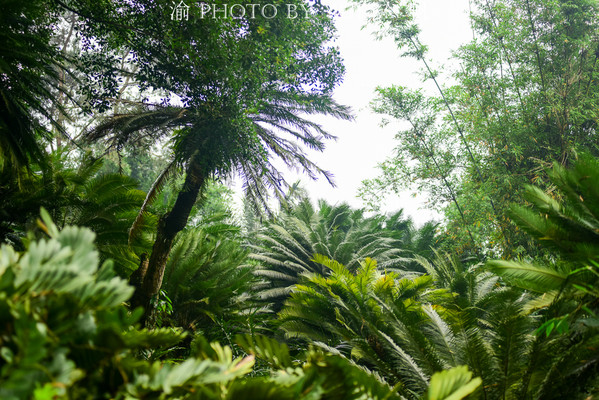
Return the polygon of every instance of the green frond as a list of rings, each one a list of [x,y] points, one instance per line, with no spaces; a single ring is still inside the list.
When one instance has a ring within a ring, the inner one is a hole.
[[[253,268],[245,264],[247,253],[240,245],[235,236],[228,236],[230,231],[223,226],[214,231],[216,235],[209,234],[201,227],[184,231],[178,235],[171,251],[165,270],[162,288],[168,295],[172,303],[173,311],[171,318],[176,321],[176,325],[192,329],[202,328],[206,335],[213,334],[220,329],[215,321],[230,321],[234,323],[244,320],[243,313],[257,307],[252,288],[258,283],[252,272]]]
[[[423,309],[429,320],[429,324],[425,325],[424,329],[427,336],[435,346],[438,352],[440,359],[444,361],[445,365],[443,366],[446,368],[458,365],[456,352],[457,348],[457,340],[449,325],[438,314],[431,305],[424,305]]]
[[[365,258],[376,258],[385,267],[398,266],[402,260],[399,256],[403,250],[395,248],[396,240],[385,236],[379,230],[374,219],[365,218],[361,210],[353,210],[346,204],[332,206],[323,201],[319,201],[319,207],[316,211],[308,199],[304,199],[295,206],[286,210],[279,220],[269,223],[264,231],[257,235],[257,244],[253,245],[251,258],[257,260],[262,264],[257,273],[261,276],[267,276],[261,271],[268,270],[276,271],[286,274],[294,274],[297,281],[302,274],[316,273],[323,275],[330,273],[329,269],[334,268],[314,255],[319,254],[326,258],[336,260],[352,271],[356,271],[360,266],[361,260]],[[278,281],[273,279],[271,283],[275,287],[279,285],[294,285],[290,280]]]
[[[286,280],[294,283],[297,281],[295,276],[294,276],[276,271],[270,270],[257,270],[253,273],[258,276],[267,278],[273,280]]]
[[[547,292],[560,289],[565,285],[568,275],[555,270],[543,267],[535,266],[525,263],[514,261],[493,260],[488,263],[490,270],[507,280],[525,289],[540,292]]]
[[[287,346],[267,337],[260,335],[253,336],[247,335],[237,335],[234,341],[248,353],[252,354],[261,359],[266,361],[271,367],[278,369],[284,369],[292,367],[293,363]]]
[[[145,348],[149,349],[166,348],[173,346],[181,342],[187,335],[187,333],[177,329],[171,328],[158,328],[150,330],[146,329],[138,330],[131,330],[124,332],[122,338],[126,346],[130,348]]]
[[[560,292],[557,290],[552,290],[554,291],[545,292],[541,295],[537,296],[533,298],[527,303],[523,309],[523,313],[530,313],[537,310],[541,309],[546,308],[553,304]]]
[[[278,287],[276,288],[265,288],[259,291],[258,295],[261,299],[271,301],[275,299],[283,297],[287,297],[292,291],[294,287]]]
[[[128,143],[134,139],[137,132],[144,131],[158,139],[164,136],[172,129],[186,124],[194,118],[186,109],[174,107],[151,107],[145,104],[143,108],[128,114],[118,114],[105,119],[99,125],[85,133],[85,139],[91,142],[98,141],[102,139],[108,139],[111,147],[117,147]]]
[[[57,123],[51,111],[52,108],[65,112],[64,104],[57,100],[57,94],[70,98],[66,90],[59,84],[61,73],[69,73],[65,58],[51,42],[53,18],[48,12],[46,2],[32,1],[27,3],[11,0],[3,3],[3,12],[0,18],[0,22],[4,29],[0,33],[0,52],[3,56],[0,62],[0,73],[2,80],[0,87],[0,171],[10,173],[17,182],[23,179],[23,171],[30,172],[30,163],[44,165],[47,159],[42,141],[51,137],[50,133],[42,124],[41,120],[49,121],[59,132],[64,133],[64,128]]]
[[[549,194],[534,186],[528,186],[524,197],[533,205],[532,210],[521,206],[512,206],[511,215],[516,223],[545,245],[558,251],[564,256],[575,261],[584,262],[598,257],[599,251],[599,194],[591,177],[599,177],[599,163],[591,156],[584,154],[579,157],[570,170],[556,163],[548,173],[549,177],[557,189],[557,193],[564,197],[558,198],[553,194]]]

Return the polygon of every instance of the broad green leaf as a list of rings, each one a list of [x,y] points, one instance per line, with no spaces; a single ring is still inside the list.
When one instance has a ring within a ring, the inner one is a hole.
[[[472,374],[465,365],[435,373],[431,378],[428,390],[424,400],[460,400],[472,393],[481,385],[482,381],[479,377],[472,379]]]

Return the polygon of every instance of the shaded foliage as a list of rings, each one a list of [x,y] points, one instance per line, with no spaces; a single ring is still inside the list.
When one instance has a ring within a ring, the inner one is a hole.
[[[48,160],[43,170],[31,169],[35,173],[23,179],[19,191],[11,183],[0,199],[0,232],[3,240],[11,242],[20,246],[27,230],[35,227],[35,219],[41,206],[46,208],[54,220],[58,222],[60,227],[73,224],[91,228],[96,235],[96,241],[102,260],[114,259],[116,271],[122,276],[127,276],[139,266],[139,255],[148,250],[151,243],[146,232],[152,226],[153,219],[151,214],[141,230],[146,231],[145,235],[139,235],[133,243],[127,244],[127,230],[131,225],[146,194],[139,190],[137,181],[127,176],[116,174],[97,174],[103,161],[85,157],[76,167],[68,158],[68,153],[60,152],[53,154]]]

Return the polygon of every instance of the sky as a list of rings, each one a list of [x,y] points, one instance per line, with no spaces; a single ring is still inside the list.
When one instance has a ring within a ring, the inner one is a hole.
[[[328,132],[338,137],[337,141],[328,143],[324,153],[312,152],[310,156],[320,167],[333,173],[336,187],[332,188],[324,178],[315,182],[306,177],[290,171],[284,175],[289,183],[299,179],[314,201],[322,197],[332,204],[346,202],[359,209],[365,205],[356,195],[362,180],[376,177],[378,173],[376,166],[392,154],[395,132],[399,130],[400,124],[390,124],[383,128],[379,126],[381,117],[369,111],[369,103],[374,97],[376,86],[389,86],[393,84],[416,88],[424,86],[417,74],[422,65],[417,61],[400,57],[400,53],[392,39],[378,41],[373,38],[372,29],[361,29],[366,22],[365,10],[345,10],[350,3],[346,0],[321,0],[341,14],[334,20],[338,31],[337,38],[333,44],[339,48],[346,70],[344,81],[334,92],[334,98],[340,103],[351,107],[356,117],[355,121],[341,121],[330,118],[317,119]],[[417,21],[421,29],[420,41],[429,47],[429,55],[433,60],[434,67],[449,63],[451,51],[472,38],[468,17],[468,0],[422,0],[417,12]],[[426,198],[421,195],[414,197],[410,192],[398,196],[389,196],[382,208],[382,212],[392,212],[403,208],[418,226],[433,218],[440,219],[437,214],[423,208]],[[432,87],[424,88],[432,94],[437,94]]]

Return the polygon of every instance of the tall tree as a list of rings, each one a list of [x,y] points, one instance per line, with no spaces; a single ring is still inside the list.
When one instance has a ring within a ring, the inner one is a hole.
[[[187,21],[171,21],[159,7],[141,8],[124,1],[111,24],[103,23],[105,15],[93,19],[115,34],[110,35],[106,47],[116,49],[127,45],[135,56],[130,62],[139,64],[137,77],[143,90],[152,87],[165,91],[167,96],[178,95],[184,107],[144,104],[126,114],[115,115],[92,132],[87,138],[96,140],[108,138],[110,145],[122,146],[142,135],[149,135],[157,140],[170,136],[176,163],[184,167],[186,175],[184,184],[172,209],[159,220],[156,238],[145,277],[134,299],[134,303],[148,308],[150,300],[159,290],[169,252],[176,234],[184,228],[191,209],[208,178],[239,173],[244,177],[246,191],[257,204],[266,205],[267,188],[280,193],[285,186],[284,178],[271,162],[272,156],[280,157],[286,165],[300,168],[314,178],[318,174],[329,175],[311,162],[303,152],[302,145],[321,151],[324,147],[323,140],[333,138],[304,116],[320,113],[349,119],[348,110],[336,104],[329,96],[332,89],[339,81],[343,70],[337,50],[326,45],[334,33],[330,10],[318,4],[310,5],[298,0],[285,5],[266,2],[260,6],[278,10],[277,14],[260,13],[241,15],[216,14],[213,18],[191,18]],[[296,18],[290,18],[286,10],[291,4],[302,10]],[[85,4],[89,8],[79,13],[83,17],[95,10],[93,5]],[[132,33],[137,29],[151,36],[142,39]],[[102,29],[89,25],[90,33],[97,36]],[[219,3],[219,7],[232,8],[233,3]],[[130,29],[122,29],[114,24],[124,24]],[[139,22],[139,28],[131,28],[133,22]],[[156,194],[152,189],[148,201]],[[129,14],[125,23],[124,11]]]

